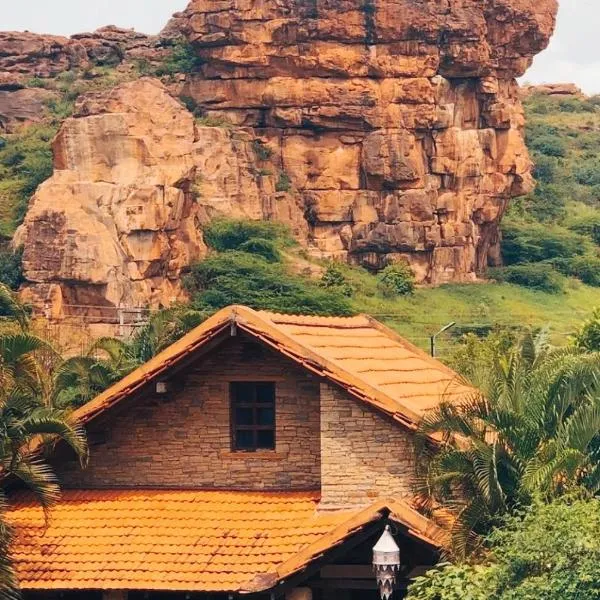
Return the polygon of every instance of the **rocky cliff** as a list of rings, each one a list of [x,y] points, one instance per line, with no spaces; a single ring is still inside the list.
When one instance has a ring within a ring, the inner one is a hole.
[[[199,225],[216,215],[284,220],[314,255],[347,260],[376,269],[399,258],[410,262],[420,282],[472,281],[495,255],[499,221],[510,199],[532,188],[531,165],[522,137],[523,114],[515,80],[547,44],[554,26],[557,0],[299,0],[195,0],[170,22],[162,37],[186,36],[198,57],[194,71],[163,84],[145,78],[79,101],[75,115],[64,123],[54,143],[55,175],[39,189],[15,241],[24,244],[28,294],[38,302],[52,298],[55,304],[164,305],[181,296],[180,275],[190,261],[204,255]],[[13,43],[14,34],[0,34],[0,78],[7,93],[35,91],[23,85],[23,78],[103,61],[127,63],[128,56],[158,63],[170,49],[160,40],[112,28],[62,41],[47,40],[32,51],[33,41]],[[188,108],[168,95],[181,96]]]

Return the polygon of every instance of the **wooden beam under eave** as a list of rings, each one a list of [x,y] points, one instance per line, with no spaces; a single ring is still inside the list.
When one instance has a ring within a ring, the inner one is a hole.
[[[103,592],[102,596],[103,600],[127,600],[128,596],[128,592],[119,590],[108,590]]]

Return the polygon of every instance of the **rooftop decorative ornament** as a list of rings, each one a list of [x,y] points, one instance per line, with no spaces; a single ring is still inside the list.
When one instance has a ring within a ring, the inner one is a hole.
[[[382,600],[389,600],[392,596],[396,580],[396,576],[401,566],[400,559],[400,549],[393,537],[391,531],[390,526],[386,525],[385,530],[373,549],[373,565]]]

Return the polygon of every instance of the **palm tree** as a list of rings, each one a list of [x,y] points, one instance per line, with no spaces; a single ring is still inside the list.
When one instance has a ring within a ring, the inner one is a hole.
[[[60,492],[58,482],[50,467],[43,459],[43,451],[47,444],[63,441],[73,449],[83,463],[88,456],[84,430],[74,420],[70,412],[52,407],[47,400],[44,370],[45,358],[53,352],[46,342],[27,332],[26,312],[9,290],[0,285],[0,297],[17,321],[18,326],[16,331],[0,334],[0,475],[4,480],[13,482],[30,490],[37,498],[44,510],[48,511],[58,498]],[[4,486],[0,491],[0,598],[14,598],[18,596],[18,588],[10,556],[11,528],[6,519],[8,501]]]
[[[543,334],[536,337],[526,334],[506,354],[497,356],[492,366],[474,385],[478,389],[458,403],[444,402],[425,417],[421,426],[422,434],[437,435],[442,441],[438,448],[427,451],[427,460],[421,462],[418,477],[419,486],[426,494],[430,508],[438,504],[450,507],[456,516],[451,527],[452,552],[462,557],[479,542],[478,534],[486,533],[502,516],[520,505],[529,504],[535,495],[549,499],[583,487],[590,494],[600,489],[600,464],[596,459],[600,436],[600,353],[583,353],[577,349],[550,350]]]

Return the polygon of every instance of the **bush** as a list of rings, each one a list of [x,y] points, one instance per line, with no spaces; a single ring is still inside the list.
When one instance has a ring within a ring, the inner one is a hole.
[[[384,268],[378,276],[378,287],[384,296],[390,297],[408,295],[412,294],[414,290],[414,275],[409,265],[402,263],[395,263]]]
[[[531,289],[553,294],[563,291],[563,283],[560,277],[550,264],[540,263],[537,264],[521,264],[508,267],[492,269],[490,271],[490,277],[499,281],[513,284],[525,287]]]
[[[558,258],[566,258],[585,254],[590,248],[590,244],[586,238],[565,228],[556,226],[551,227],[537,223],[531,223],[513,220],[506,220],[503,225],[503,234],[502,255],[506,264],[511,265],[520,263],[537,262]]]
[[[289,234],[283,225],[278,223],[263,221],[233,220],[222,219],[218,219],[206,225],[203,232],[205,243],[211,248],[217,251],[222,252],[229,250],[238,250],[244,244],[254,239],[278,241],[283,244],[289,244],[291,240]]]
[[[558,162],[556,158],[540,154],[533,157],[534,163],[534,176],[536,181],[548,184],[554,183]]]
[[[349,315],[354,313],[347,298],[337,291],[322,289],[317,285],[289,273],[282,263],[272,263],[259,256],[237,251],[229,251],[209,258],[193,266],[190,274],[186,279],[186,286],[193,296],[193,304],[196,309],[204,311],[216,310],[232,304],[243,304],[253,308],[287,313],[323,315]]]
[[[574,337],[574,342],[575,346],[589,352],[596,352],[600,351],[600,308],[596,308],[589,319],[585,321]]]
[[[198,56],[192,45],[184,38],[179,38],[173,45],[172,52],[157,69],[157,75],[162,76],[172,76],[181,73],[185,74],[189,73],[193,73],[199,70],[203,63],[202,59]]]
[[[574,177],[578,184],[589,186],[595,186],[600,185],[600,161],[595,159],[593,160],[589,160],[574,170]]]
[[[526,512],[507,518],[503,526],[495,530],[487,540],[490,552],[484,565],[443,565],[418,578],[410,585],[407,600],[458,600],[462,599],[485,600],[600,600],[600,502],[597,498],[572,502],[558,501],[551,504],[538,503]]]
[[[561,138],[555,135],[546,134],[532,139],[529,144],[530,148],[544,155],[552,157],[564,157],[566,154],[566,150],[565,145]]]
[[[13,290],[17,290],[24,281],[22,266],[23,249],[22,248],[15,251],[9,249],[5,250],[0,250],[0,283],[3,284]]]
[[[2,208],[3,218],[2,228],[5,234],[10,235],[16,226],[21,223],[27,209],[28,201],[40,184],[51,176],[53,171],[53,159],[51,147],[51,142],[56,132],[56,127],[49,127],[45,125],[31,125],[5,138],[6,142],[4,147],[0,148],[0,196],[3,204]]]
[[[585,255],[569,258],[559,258],[552,261],[554,268],[563,274],[568,276],[575,277],[586,284],[595,287],[600,287],[600,258],[595,255]]]
[[[291,180],[288,174],[282,171],[280,172],[278,180],[275,185],[276,192],[286,192],[290,191],[291,187]]]
[[[522,202],[526,212],[524,216],[532,216],[537,221],[545,223],[550,222],[556,222],[564,218],[567,212],[566,205],[565,196],[562,192],[556,185],[539,182],[533,193],[526,196]]]
[[[263,258],[269,262],[278,262],[281,260],[281,256],[274,242],[270,240],[259,238],[251,238],[239,246],[240,251],[261,256]]]
[[[320,285],[324,288],[338,292],[344,296],[351,297],[354,291],[352,286],[343,273],[339,265],[332,263],[327,266],[327,267],[321,278]]]

